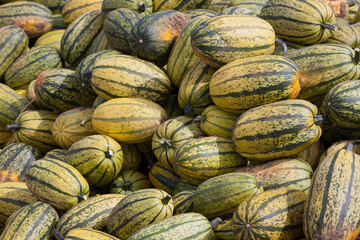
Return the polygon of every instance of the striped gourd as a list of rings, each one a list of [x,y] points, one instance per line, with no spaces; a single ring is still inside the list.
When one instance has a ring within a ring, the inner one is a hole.
[[[306,194],[301,191],[293,189],[281,188],[280,189],[270,190],[254,196],[241,203],[236,210],[232,219],[232,228],[236,239],[298,239],[303,236],[302,225],[302,218],[304,211],[304,207],[306,199]]]
[[[168,118],[169,119],[184,115],[184,113],[178,102],[178,95],[176,94],[171,94],[163,101],[164,102],[160,104],[162,108],[166,111]]]
[[[52,30],[61,30],[66,29],[66,26],[64,22],[63,18],[61,14],[54,14],[52,17],[53,22],[53,26]]]
[[[33,106],[37,109],[38,109],[46,110],[47,109],[41,101],[36,97],[35,90],[35,84],[36,80],[37,79],[33,80],[29,83],[27,88],[26,91],[26,98],[31,101]]]
[[[113,209],[109,217],[107,224],[107,229],[110,234],[120,238],[121,239],[126,239],[140,229],[152,223],[159,222],[172,216],[174,205],[170,195],[164,191],[157,189],[141,189],[123,198]]]
[[[311,182],[313,171],[310,165],[306,162],[302,160],[298,159],[282,159],[259,165],[254,165],[241,168],[237,169],[236,172],[241,172],[253,174],[259,178],[263,183],[263,187],[265,191],[273,189],[277,189],[283,187],[300,190],[306,193],[308,192]]]
[[[92,135],[81,139],[73,144],[68,150],[65,160],[66,162],[76,168],[87,180],[90,186],[97,187],[106,185],[113,181],[120,172],[123,160],[123,153],[120,144],[110,137],[103,135]]]
[[[323,116],[317,116],[317,107],[308,101],[297,99],[292,100],[285,100],[250,109],[243,113],[237,120],[233,127],[233,135],[232,139],[238,153],[244,157],[262,162],[270,160],[294,155],[304,150],[319,139],[322,131],[319,125],[323,120]]]
[[[34,88],[36,96],[42,103],[46,107],[58,112],[61,112],[73,109],[75,107],[82,105],[82,97],[80,92],[74,87],[75,81],[74,71],[69,69],[61,68],[53,68],[55,69],[50,69],[43,72],[37,77]]]
[[[177,175],[172,167],[166,164],[163,164],[159,162],[156,162],[152,167],[148,175],[150,181],[155,188],[160,189],[169,193],[169,194],[173,194],[177,183],[181,180],[179,175]]]
[[[105,194],[93,197],[92,197],[85,201],[83,201],[73,207],[64,213],[59,220],[56,227],[62,234],[66,235],[71,229],[78,228],[89,228],[97,230],[101,230],[106,229],[106,224],[111,211],[125,196],[120,194]]]
[[[200,61],[190,69],[183,79],[180,85],[178,93],[178,100],[180,107],[184,109],[185,114],[195,116],[200,115],[209,105],[214,104],[210,96],[209,87],[210,80],[216,69],[202,61]]]
[[[193,190],[185,190],[187,191],[182,191],[173,196],[174,208],[174,210],[173,215],[177,215],[186,213],[193,212],[193,204],[192,199],[195,191]]]
[[[213,67],[218,68],[235,60],[250,57],[270,54],[274,51],[275,45],[275,33],[271,25],[264,20],[254,16],[242,15],[223,15],[214,17],[204,22],[194,29],[191,35],[191,41],[193,49],[197,56]],[[219,40],[219,35],[222,38]]]
[[[359,62],[360,54],[359,50],[355,51],[348,47],[336,44],[320,44],[290,51],[285,56],[293,60],[297,65],[300,71],[300,77],[302,80],[302,88],[298,97],[302,99],[312,99],[324,95],[334,86],[339,83],[347,80],[358,79],[360,75],[360,67]]]
[[[89,186],[85,179],[78,170],[66,163],[61,161],[48,158],[43,158],[36,161],[27,168],[25,178],[25,182],[32,193],[40,200],[50,204],[56,208],[61,210],[65,210],[69,209],[88,197],[89,193]]]
[[[228,173],[209,179],[198,186],[193,196],[194,211],[202,214],[208,218],[213,218],[228,215],[228,214],[232,215],[238,205],[247,199],[255,195],[263,192],[262,182],[254,175],[246,173]]]
[[[212,0],[210,4],[207,8],[208,10],[212,10],[213,11],[218,12],[226,8],[227,8],[231,1],[232,0]]]
[[[229,220],[225,220],[223,221],[213,229],[215,236],[217,240],[234,240],[235,238],[235,236],[232,230],[232,223],[231,219]]]
[[[249,9],[253,11],[256,15],[259,15],[261,11],[261,10],[264,6],[268,0],[231,0],[228,6],[230,7],[235,6],[236,6]]]
[[[190,39],[192,30],[196,28],[200,24],[210,18],[206,16],[201,16],[192,20],[186,25],[177,38],[172,49],[168,58],[167,65],[167,73],[171,81],[176,87],[180,86],[181,82],[186,75],[194,65],[201,61],[195,54],[191,47],[191,43]]]
[[[128,195],[133,192],[143,189],[147,188],[151,188],[151,184],[149,180],[143,173],[133,170],[125,170],[120,173],[112,183],[111,186],[110,192],[119,194]]]
[[[205,9],[210,5],[212,0],[194,0],[190,1],[186,0],[153,0],[153,11],[156,12],[167,10],[176,10],[182,12],[190,10],[199,9]]]
[[[182,30],[191,19],[184,13],[173,10],[167,10],[159,12],[155,12],[142,18],[132,29],[128,39],[132,53],[136,56],[143,59],[151,61],[155,61],[159,63],[166,63],[167,59],[176,40]]]
[[[151,0],[135,0],[131,1],[125,0],[103,0],[102,7],[102,12],[107,13],[114,10],[121,8],[127,8],[132,10],[136,12],[142,17],[143,17],[152,13],[153,11],[153,1]]]
[[[211,18],[212,17],[216,16],[217,14],[217,13],[211,10],[205,9],[197,9],[193,10],[185,11],[184,13],[190,17],[192,19],[193,19],[200,16],[206,16]]]
[[[250,9],[236,6],[232,7],[229,7],[222,10],[217,14],[220,15],[248,15],[255,16],[255,13],[251,10]]]
[[[55,209],[50,206],[49,204],[38,201],[27,205],[16,211],[8,220],[6,224],[5,228],[0,236],[0,240],[10,240],[14,239],[25,240],[42,240],[49,239],[52,230],[59,218],[59,217]]]
[[[73,228],[75,229],[71,229],[65,237],[64,240],[121,240],[111,235],[101,231],[91,229]]]
[[[86,57],[87,52],[93,41],[102,28],[105,17],[102,15],[100,10],[92,10],[85,13],[79,17],[68,26],[61,40],[61,54],[66,62],[72,65],[77,65],[82,59]]]
[[[130,9],[125,8],[121,8],[112,11],[108,13],[106,17],[104,22],[103,29],[105,36],[108,40],[113,49],[115,49],[125,53],[129,53],[131,52],[129,43],[128,38],[130,34],[132,27],[136,25],[141,18],[141,16],[136,12]]]
[[[52,150],[47,152],[44,156],[44,158],[56,159],[57,160],[65,162],[65,158],[67,153],[67,150],[63,149],[54,149]]]
[[[0,183],[0,209],[1,213],[0,218],[0,225],[4,226],[7,219],[16,211],[25,206],[34,202],[38,201],[29,190],[24,182],[9,182],[5,183]]]
[[[48,8],[41,4],[33,2],[23,1],[18,1],[20,2],[15,2],[4,4],[0,6],[0,27],[3,27],[7,25],[15,25],[21,27],[26,33],[30,39],[38,37],[47,32],[51,30],[52,26],[52,13]]]
[[[41,152],[45,153],[57,147],[56,143],[53,139],[51,130],[55,121],[58,116],[58,114],[49,111],[37,110],[29,110],[20,114],[16,119],[14,124],[7,125],[8,129],[13,130],[13,136],[16,142],[22,142],[33,146]]]
[[[135,144],[130,144],[120,143],[123,153],[123,162],[121,170],[123,171],[128,170],[137,170],[139,169],[141,164],[142,156],[141,152],[140,152]]]
[[[340,21],[336,21],[336,25],[338,29],[332,33],[332,35],[328,38],[326,42],[329,43],[338,44],[347,46],[351,48],[356,48],[360,47],[360,32],[358,31],[353,27],[349,24]]]
[[[92,10],[101,10],[101,7],[103,0],[69,0],[64,6],[62,10],[62,14],[64,22],[67,25],[71,24],[74,21],[79,17],[85,13]]]
[[[222,67],[213,74],[210,81],[210,94],[215,104],[220,108],[226,111],[240,114],[246,110],[254,107],[283,100],[296,98],[299,94],[301,89],[301,81],[299,71],[294,61],[282,56],[269,55],[267,56],[258,56],[244,59],[236,60]]]
[[[12,136],[12,132],[6,129],[5,130],[5,126],[0,125],[0,148],[2,148],[5,144],[11,137]]]
[[[168,77],[163,70],[162,70],[153,63],[128,55],[113,55],[105,58],[101,58],[96,61],[92,69],[91,86],[98,95],[106,99],[110,99],[124,97],[134,97],[147,99],[151,101],[159,103],[167,98],[172,90],[173,90],[172,85]]]
[[[107,39],[103,30],[100,31],[100,32],[93,41],[88,51],[88,55],[99,52],[106,50],[111,50],[112,48],[110,44]]]
[[[81,106],[65,112],[61,113],[56,119],[51,129],[54,142],[60,147],[64,149],[68,149],[72,144],[81,139],[87,136],[95,134],[95,132],[92,127],[91,118],[93,112],[92,107],[87,107]]]
[[[157,104],[148,100],[139,98],[115,98],[107,101],[96,108],[92,116],[92,123],[94,130],[100,134],[105,134],[119,141],[127,143],[134,143],[145,142],[151,140],[153,135],[157,129],[167,118],[165,110],[163,109]]]
[[[196,117],[195,121],[199,121],[201,130],[208,136],[217,136],[230,139],[232,138],[232,128],[238,117],[236,114],[227,112],[221,109],[215,105],[211,105],[204,110],[200,116]]]
[[[189,191],[196,190],[197,186],[196,184],[193,184],[185,180],[181,179],[176,183],[176,184],[174,192],[174,195],[179,193],[183,191]]]
[[[11,25],[0,28],[0,33],[1,37],[0,42],[0,79],[2,79],[6,71],[16,59],[26,51],[28,47],[29,41],[28,37],[24,31],[19,27],[12,25]]]
[[[178,148],[175,154],[175,159],[173,166],[176,173],[182,178],[192,183],[199,184],[204,181],[213,177],[234,171],[236,169],[247,164],[247,160],[239,155],[236,151],[230,139],[215,136],[213,137],[205,137],[197,139],[192,139]]]
[[[19,181],[23,182],[25,177],[25,171],[33,162],[37,160],[41,157],[41,153],[36,149],[32,146],[24,143],[18,142],[11,144],[0,151],[0,170],[2,174],[7,172],[11,173],[15,177],[14,181]]]
[[[350,151],[344,149],[340,149],[334,154],[328,155],[322,163],[318,167],[314,174],[313,180],[308,194],[308,198],[305,205],[303,230],[307,239],[319,239],[327,237],[331,233],[338,239],[355,239],[359,233],[359,229],[360,209],[355,207],[359,201],[360,195],[360,177],[356,172],[359,167],[360,161],[360,156]]]
[[[61,42],[62,37],[65,32],[65,29],[59,29],[57,30],[53,30],[44,34],[35,41],[34,46],[34,47],[43,46],[48,46],[53,47],[59,52],[60,52]]]
[[[95,61],[99,59],[107,57],[113,55],[121,54],[120,52],[113,50],[106,50],[95,53],[89,55],[80,62],[77,66],[75,70],[75,88],[81,92],[83,96],[94,98],[97,96],[91,85],[91,79],[92,71]]]
[[[152,141],[152,150],[157,158],[161,163],[169,166],[173,166],[173,162],[175,158],[175,153],[178,148],[189,140],[200,137],[205,135],[204,134],[199,127],[199,123],[194,122],[194,117],[181,116],[174,118],[170,119],[161,124],[153,136]]]
[[[57,51],[54,47],[44,46],[41,46],[30,49],[32,50],[26,52],[22,55],[9,67],[4,76],[5,84],[12,88],[19,88],[28,84],[38,76],[42,72],[48,69],[62,67],[61,59]]]
[[[169,239],[173,239],[175,235],[177,240],[184,240],[188,239],[197,240],[215,240],[215,236],[210,223],[205,217],[200,214],[194,213],[188,213],[176,216],[175,216],[157,223],[154,223],[148,226],[143,228],[128,238],[128,240],[146,240]]]
[[[322,113],[326,114],[330,121],[334,123],[338,126],[346,128],[360,128],[360,115],[359,117],[360,109],[360,103],[359,99],[360,93],[360,80],[350,80],[338,84],[331,89],[326,95],[323,101],[321,108]]]
[[[298,43],[309,45],[324,42],[332,35],[332,30],[336,30],[336,20],[332,10],[328,5],[321,0],[299,0],[287,1],[285,2],[281,0],[269,0],[261,10],[260,17],[270,23],[274,29],[277,36],[282,39]]]
[[[359,154],[360,141],[358,140],[342,140],[344,141],[339,141],[334,143],[329,147],[326,150],[321,156],[319,163],[320,165],[326,158],[330,158],[329,155],[334,155],[337,151],[341,149],[345,149],[351,146],[352,144],[352,148],[351,151],[357,154]]]
[[[29,100],[24,97],[16,92],[16,91],[7,86],[7,85],[0,83],[0,125],[4,125],[14,123],[15,120],[23,109],[29,104]]]
[[[31,1],[39,3],[49,8],[52,12],[52,13],[57,14],[61,13],[61,11],[64,6],[69,0],[33,0]]]
[[[306,161],[311,167],[314,171],[316,169],[320,160],[321,155],[326,151],[327,147],[323,139],[321,138],[313,144],[312,145],[301,152],[291,157],[293,158],[297,158]]]

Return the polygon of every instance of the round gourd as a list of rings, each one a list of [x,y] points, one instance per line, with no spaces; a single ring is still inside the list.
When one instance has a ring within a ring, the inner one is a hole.
[[[132,170],[125,170],[120,173],[112,183],[110,192],[120,194],[127,195],[138,190],[149,188],[151,188],[151,185],[149,180],[145,175],[140,172]]]

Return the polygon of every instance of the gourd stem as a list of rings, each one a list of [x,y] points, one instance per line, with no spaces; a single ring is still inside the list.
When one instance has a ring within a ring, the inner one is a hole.
[[[194,122],[204,122],[206,120],[206,116],[204,115],[200,115],[196,117],[193,121]]]
[[[168,195],[166,197],[161,200],[161,201],[163,205],[167,205],[171,199],[171,197],[172,196]]]
[[[55,235],[56,240],[64,240],[64,237],[58,229],[54,229],[53,232],[54,237]]]
[[[170,148],[171,146],[172,148],[171,141],[172,140],[163,138],[162,139],[161,138],[159,142],[161,145],[165,145],[166,143],[166,147]]]
[[[345,147],[344,149],[348,151],[352,151],[354,146],[354,144],[352,143],[348,143]]]
[[[335,25],[325,21],[319,25],[323,26],[321,27],[332,30],[337,30],[338,27]]]
[[[258,181],[256,185],[259,189],[261,186],[263,186],[263,182],[262,181]]]
[[[79,193],[78,199],[79,197],[80,201],[85,200],[86,201],[87,200],[87,196],[85,194],[81,193],[80,195]]]
[[[111,157],[112,157],[114,152],[113,151],[109,149],[109,150],[104,152],[105,154],[105,158],[111,159]]]
[[[186,103],[185,106],[184,111],[185,115],[189,116],[190,114],[191,116],[191,111],[193,107],[190,103]]]
[[[93,117],[89,116],[87,117],[81,121],[80,126],[83,126],[88,122],[92,120],[92,118]]]
[[[276,44],[281,45],[283,49],[284,53],[288,53],[287,52],[288,49],[286,43],[281,39],[275,36],[275,40]]]
[[[314,123],[317,125],[321,124],[325,122],[329,122],[329,120],[327,116],[325,115],[318,115],[314,116]]]
[[[20,123],[13,123],[15,124],[10,124],[6,125],[5,130],[16,130],[20,129]]]
[[[360,62],[360,48],[355,48],[354,51],[355,51],[354,62],[357,66]]]
[[[221,222],[222,224],[222,219],[221,219],[218,217],[216,218],[210,222],[211,227],[214,228],[220,224]]]
[[[146,8],[146,5],[143,1],[139,3],[139,11],[140,13],[145,12]]]
[[[32,104],[33,103],[37,100],[37,97],[34,97],[21,111],[19,114],[20,115],[28,109]]]
[[[127,182],[125,183],[124,184],[124,189],[127,191],[132,191],[131,188],[131,183]]]

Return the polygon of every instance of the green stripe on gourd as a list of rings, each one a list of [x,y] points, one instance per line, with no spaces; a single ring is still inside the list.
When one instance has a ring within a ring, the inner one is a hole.
[[[193,196],[194,212],[201,213],[206,217],[211,219],[212,218],[224,216],[230,214],[231,216],[240,203],[255,195],[263,192],[262,182],[254,175],[246,173],[228,173],[206,180],[197,187]]]
[[[264,7],[268,0],[231,0],[228,6],[229,7],[235,6],[249,9],[253,11],[256,15],[259,15],[261,11],[262,8]]]
[[[115,49],[125,53],[130,53],[131,51],[130,46],[128,40],[131,30],[138,22],[141,18],[139,14],[132,10],[124,8],[120,8],[112,11],[108,13],[105,19],[103,29],[105,35],[113,49]]]
[[[229,7],[222,10],[217,14],[220,15],[248,15],[255,16],[255,13],[251,10],[247,8],[235,6],[233,7]]]
[[[102,7],[102,12],[105,13],[121,8],[127,8],[132,10],[138,13],[141,17],[145,17],[147,15],[151,14],[153,11],[153,1],[151,0],[130,0],[132,1],[126,0],[103,0]]]
[[[89,186],[85,179],[77,169],[66,163],[61,161],[48,158],[43,158],[36,161],[28,167],[26,172],[25,181],[29,189],[38,199],[51,205],[58,209],[67,210],[74,206],[83,200],[86,200],[89,194]]]
[[[131,194],[131,193],[141,189],[151,188],[151,184],[149,180],[143,173],[133,170],[124,170],[126,171],[121,171],[121,172],[111,184],[111,187],[110,192],[120,194],[127,195]]]
[[[169,193],[169,194],[173,194],[177,183],[181,180],[180,176],[176,173],[172,167],[166,164],[163,164],[159,162],[156,162],[152,167],[148,175],[150,181],[155,188],[160,189]]]
[[[62,234],[66,235],[71,229],[78,228],[88,228],[98,230],[102,230],[106,228],[107,221],[111,211],[125,196],[120,194],[103,194],[103,195],[92,197],[86,200],[81,202],[69,210],[64,213],[59,220],[56,227]]]
[[[0,42],[0,79],[2,79],[6,71],[16,59],[26,51],[29,45],[29,41],[28,37],[24,31],[19,27],[12,25],[11,25],[0,28],[0,33],[1,37]]]
[[[0,27],[3,27],[7,25],[15,25],[21,27],[26,33],[30,39],[38,37],[52,29],[52,13],[48,8],[41,4],[33,2],[25,1],[20,1],[16,2],[13,2],[0,5]]]
[[[332,35],[328,38],[326,42],[329,43],[344,45],[353,48],[359,48],[360,46],[360,32],[359,32],[352,26],[346,23],[337,21],[335,25],[339,28],[338,29],[332,33]]]
[[[44,158],[47,158],[59,160],[65,162],[65,157],[67,153],[67,150],[63,149],[54,149],[52,150],[47,152],[44,156]]]
[[[172,118],[161,124],[153,136],[152,141],[152,150],[154,154],[158,159],[161,163],[172,167],[175,159],[175,153],[178,148],[189,140],[200,137],[204,135],[200,128],[199,123],[193,122],[194,118],[185,116],[179,116],[181,117]]]
[[[213,229],[216,237],[216,239],[221,240],[231,240],[235,239],[235,236],[232,230],[232,223],[231,219],[229,220],[225,220],[223,221]]]
[[[64,240],[100,240],[98,239],[105,240],[120,240],[120,239],[113,236],[102,231],[95,230],[91,229],[75,228],[69,231],[64,238]]]
[[[61,11],[64,6],[69,0],[37,0],[33,0],[33,1],[41,4],[45,6],[51,10],[53,14],[60,13],[61,13]]]
[[[58,68],[62,67],[61,59],[56,49],[57,48],[46,46],[40,46],[31,49],[22,55],[9,67],[4,76],[5,84],[14,89],[24,86],[28,84],[33,80],[42,72],[48,69],[54,68]]]
[[[238,153],[244,157],[254,160],[263,162],[274,159],[291,156],[304,150],[319,139],[322,132],[319,124],[324,121],[324,117],[317,115],[317,107],[309,102],[304,100],[295,99],[293,100],[285,100],[250,109],[243,113],[238,119],[234,125],[233,130],[233,135],[232,139]]]
[[[110,137],[103,135],[92,135],[83,138],[74,143],[68,150],[65,160],[68,163],[78,170],[86,179],[90,186],[94,187],[98,187],[106,185],[113,181],[120,172],[123,160],[123,153],[120,144]]]
[[[156,12],[167,10],[176,10],[182,12],[190,10],[199,9],[205,9],[210,5],[212,0],[197,0],[193,1],[183,0],[153,0],[153,11]]]
[[[171,81],[176,87],[180,86],[181,82],[186,75],[191,69],[195,65],[202,60],[197,57],[192,49],[190,39],[192,30],[196,28],[200,24],[210,18],[205,16],[200,16],[188,23],[181,32],[177,38],[168,58],[167,65],[167,73]]]
[[[88,55],[95,53],[97,53],[106,50],[111,50],[112,48],[110,44],[105,35],[103,30],[101,30],[99,34],[96,37],[92,43],[88,51]]]
[[[173,87],[167,75],[158,67],[153,63],[130,56],[126,55],[113,55],[105,58],[101,58],[96,61],[92,69],[91,86],[98,95],[106,99],[110,99],[124,97],[133,97],[144,98],[157,103],[161,102],[167,98],[173,89]]]
[[[79,17],[73,22],[68,26],[62,38],[61,43],[61,54],[65,61],[71,65],[75,65],[79,63],[82,59],[86,57],[88,51],[93,41],[101,30],[104,22],[105,16],[103,16],[99,10],[92,10],[85,13]]]
[[[56,14],[52,16],[53,24],[53,26],[52,30],[65,30],[66,28],[66,24],[65,26],[64,20],[61,14]],[[59,51],[60,53],[60,50]]]
[[[189,191],[184,191],[180,192],[173,196],[174,208],[174,215],[177,215],[186,213],[193,212],[193,202],[192,200],[195,190],[187,190]]]
[[[101,10],[101,7],[103,0],[69,0],[65,5],[62,10],[62,14],[64,21],[65,24],[68,25],[70,24],[83,14],[89,11],[94,10]]]
[[[354,79],[358,79],[360,75],[360,51],[355,49],[355,51],[348,47],[336,44],[319,44],[291,51],[283,55],[294,61],[300,71],[300,77],[302,81],[302,88],[298,98],[312,100],[320,97],[326,94],[332,87],[341,82]]]
[[[38,201],[25,206],[17,211],[8,219],[5,228],[0,236],[0,240],[17,239],[22,239],[33,240],[46,239],[50,238],[51,232],[57,221],[58,221],[59,217],[55,209],[48,204]]]
[[[122,239],[126,239],[136,232],[138,230],[152,223],[160,222],[161,221],[172,216],[174,205],[170,195],[164,191],[156,189],[143,189],[128,195],[114,207],[108,219],[107,230],[111,235],[118,237]]]
[[[53,30],[44,34],[40,37],[38,38],[34,44],[34,47],[43,46],[48,46],[56,48],[56,50],[60,53],[61,44],[61,40],[64,33],[65,33],[65,29],[60,29],[58,30]]]
[[[209,105],[213,104],[210,94],[209,89],[209,84],[212,76],[216,70],[209,65],[202,61],[200,61],[190,69],[181,82],[178,94],[178,100],[180,107],[184,109],[185,115],[196,116],[201,114]]]
[[[234,171],[236,168],[247,165],[247,160],[239,155],[236,151],[230,139],[219,137],[204,137],[197,139],[193,139],[187,142],[178,148],[175,154],[175,159],[173,166],[176,173],[182,178],[194,184],[199,184],[204,181],[213,177]]]
[[[232,0],[212,0],[210,4],[207,8],[208,10],[212,10],[213,11],[218,12],[226,8],[227,8],[231,1]]]
[[[232,228],[236,239],[257,239],[261,238],[266,239],[278,239],[284,237],[284,239],[300,239],[303,235],[302,224],[302,220],[306,198],[306,194],[299,190],[284,188],[266,191],[246,200],[239,205],[234,214],[232,220]]]

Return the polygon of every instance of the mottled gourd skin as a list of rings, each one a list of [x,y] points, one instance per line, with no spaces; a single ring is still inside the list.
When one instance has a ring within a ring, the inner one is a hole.
[[[306,203],[305,207],[303,229],[307,239],[322,239],[330,235],[339,239],[356,239],[359,233],[360,228],[359,224],[360,214],[360,209],[355,207],[360,197],[360,178],[356,171],[360,166],[360,156],[350,151],[344,149],[340,149],[334,154],[328,155],[318,167],[315,172]]]
[[[120,240],[120,239],[113,236],[102,231],[95,230],[91,229],[81,228],[73,228],[75,229],[71,229],[66,235],[64,239],[65,240],[71,240],[75,238],[75,239],[82,240],[96,239],[107,240]]]
[[[314,100],[323,96],[333,87],[337,84],[349,80],[358,79],[360,75],[359,52],[354,50],[349,47],[336,44],[319,44],[310,46],[290,51],[283,55],[294,61],[300,70],[300,77],[302,81],[302,88],[298,98],[305,99]]]
[[[232,0],[212,0],[210,4],[207,8],[208,10],[212,10],[213,11],[218,12],[226,8],[227,8],[231,1]]]
[[[300,73],[298,68],[294,61],[286,57],[269,55],[270,56],[259,56],[236,60],[227,64],[215,72],[212,76],[210,82],[210,94],[212,99],[217,106],[225,111],[231,112],[236,114],[240,114],[246,110],[262,105],[283,100],[296,98],[299,94],[301,89],[301,84]]]
[[[228,5],[228,7],[233,7],[233,6],[245,8],[252,10],[257,16],[260,15],[261,10],[265,5],[268,1],[269,0],[253,0],[249,1],[239,0],[230,0],[230,2]]]
[[[212,0],[153,0],[153,11],[156,12],[167,10],[176,10],[182,12],[190,10],[199,9],[205,9],[211,4]]]
[[[53,25],[52,18],[52,13],[48,8],[41,4],[33,2],[23,1],[18,2],[13,2],[4,4],[0,6],[0,28],[9,25],[15,25],[23,29],[26,33],[30,39],[38,37],[47,32],[51,30]]]
[[[318,121],[315,117],[318,111],[316,106],[309,102],[304,100],[295,99],[293,100],[285,100],[250,109],[243,113],[238,119],[233,128],[233,135],[232,139],[238,153],[244,157],[254,160],[262,162],[274,159],[291,156],[302,151],[318,140],[322,132]]]
[[[37,201],[26,206],[20,209],[9,218],[5,227],[5,228],[0,236],[0,240],[21,239],[36,240],[49,238],[52,230],[59,218],[59,217],[56,211],[53,207],[46,203]]]
[[[29,39],[25,32],[19,27],[12,25],[11,25],[0,28],[0,33],[1,37],[0,42],[0,53],[1,51],[0,60],[0,79],[2,79],[6,71],[17,58],[27,50],[29,43]]]
[[[186,191],[182,191],[173,196],[174,208],[174,215],[177,215],[186,213],[193,212],[193,202],[192,200],[195,190],[184,190]]]
[[[302,219],[304,212],[304,207],[306,200],[306,194],[303,192],[298,190],[287,188],[278,188],[280,189],[266,191],[244,201],[240,204],[233,215],[232,222],[232,228],[236,239],[270,239],[293,240],[298,239],[303,236],[302,225]]]
[[[308,45],[320,43],[326,41],[332,34],[333,30],[336,30],[336,19],[331,7],[321,0],[307,0],[303,1],[299,0],[290,1],[274,0],[269,0],[261,10],[260,17],[269,22],[273,27],[277,37],[286,40],[297,43]],[[331,27],[323,25],[327,23],[332,25]]]
[[[143,173],[133,170],[124,170],[126,171],[121,171],[121,172],[112,183],[111,186],[110,192],[119,194],[128,195],[138,190],[149,188],[151,188],[151,184],[149,180]]]
[[[191,239],[194,240],[215,240],[215,235],[212,229],[210,222],[205,217],[200,214],[196,213],[186,213],[167,219],[166,219],[161,222],[152,224],[148,226],[141,229],[127,239],[131,240],[135,240],[146,239],[150,240],[163,239],[171,239],[174,235],[179,240]]]
[[[346,128],[355,128],[355,129],[360,127],[360,119],[359,115],[360,111],[360,102],[357,100],[360,94],[360,80],[351,80],[340,83],[331,89],[326,95],[322,104],[321,109],[322,113],[326,114],[330,121],[341,127]]]
[[[275,45],[275,33],[271,25],[267,22],[255,16],[241,15],[223,15],[214,17],[204,22],[194,29],[191,35],[191,41],[192,47],[196,55],[204,61],[215,68],[219,68],[226,64],[238,59],[262,55],[270,55],[274,51]]]
[[[62,10],[62,17],[64,21],[64,23],[67,27],[70,24],[83,14],[89,11],[94,10],[101,10],[101,8],[103,0],[69,0],[65,5]]]
[[[152,167],[148,175],[149,179],[151,183],[155,188],[160,189],[172,195],[174,195],[174,190],[175,192],[176,185],[181,179],[180,177],[174,170],[171,166],[165,163],[162,163],[158,161]]]
[[[354,27],[349,24],[343,22],[337,21],[335,25],[339,28],[337,30],[333,32],[331,36],[327,39],[326,43],[330,43],[343,45],[347,46],[351,48],[359,48],[360,46],[360,32],[357,31]]]
[[[56,30],[53,30],[44,34],[40,37],[38,38],[34,44],[34,47],[43,46],[48,46],[53,47],[60,53],[61,44],[61,40],[64,33],[65,33],[65,29],[60,29]]]
[[[153,1],[151,0],[136,0],[132,1],[124,0],[103,0],[102,7],[102,12],[105,13],[121,8],[125,8],[130,9],[138,13],[141,17],[145,17],[153,12]]]

